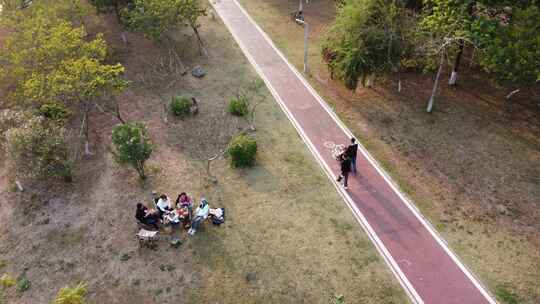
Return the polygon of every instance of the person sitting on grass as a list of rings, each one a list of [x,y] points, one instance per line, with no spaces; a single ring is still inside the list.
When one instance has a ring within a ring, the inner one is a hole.
[[[185,208],[188,210],[189,214],[189,220],[193,219],[192,218],[192,210],[193,202],[192,198],[188,196],[185,192],[181,192],[183,193],[179,194],[176,200],[176,207],[177,209],[181,208]]]
[[[200,204],[197,208],[193,219],[191,223],[191,227],[188,232],[188,235],[194,235],[197,230],[200,226],[203,221],[208,217],[209,211],[209,206],[207,200],[204,198],[202,198]]]
[[[170,200],[168,196],[164,194],[162,194],[157,201],[156,205],[159,212],[162,217],[164,213],[165,214],[173,210],[173,208],[171,208],[171,204]]]
[[[159,213],[154,209],[150,209],[145,206],[141,203],[138,203],[136,208],[136,214],[135,216],[137,220],[141,223],[145,225],[151,226],[157,229],[160,227],[158,227],[159,219]]]

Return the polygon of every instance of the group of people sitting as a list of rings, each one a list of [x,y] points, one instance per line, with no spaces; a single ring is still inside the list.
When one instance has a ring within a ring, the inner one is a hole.
[[[160,225],[177,225],[182,223],[184,228],[189,228],[188,235],[193,235],[199,228],[202,222],[210,216],[214,224],[221,224],[224,220],[224,208],[211,209],[205,197],[201,198],[200,203],[193,212],[193,204],[194,200],[186,193],[182,192],[173,203],[165,193],[159,196],[153,191],[153,200],[154,208],[149,208],[138,202],[135,216],[138,221],[143,224],[158,229]]]

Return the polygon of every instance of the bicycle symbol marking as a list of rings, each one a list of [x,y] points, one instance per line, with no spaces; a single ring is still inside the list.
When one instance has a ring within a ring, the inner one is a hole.
[[[328,149],[330,150],[331,154],[334,159],[338,159],[339,155],[340,155],[344,152],[345,148],[345,145],[341,144],[336,144],[335,142],[331,141],[325,141],[323,145]]]

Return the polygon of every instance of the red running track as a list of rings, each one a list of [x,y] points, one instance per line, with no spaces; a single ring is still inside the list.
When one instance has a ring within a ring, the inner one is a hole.
[[[358,175],[349,177],[349,190],[337,188],[414,303],[452,304],[478,304],[495,302],[479,282],[448,248],[442,239],[409,201],[395,186],[387,175],[362,147],[357,159]],[[329,147],[334,143],[348,143],[351,133],[296,70],[274,46],[268,37],[235,0],[218,0],[212,4],[246,55],[321,165],[333,181],[339,169],[336,161],[332,157]]]

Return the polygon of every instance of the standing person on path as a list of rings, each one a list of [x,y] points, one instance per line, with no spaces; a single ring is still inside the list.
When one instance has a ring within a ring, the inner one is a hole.
[[[344,189],[348,189],[348,176],[351,170],[351,161],[348,156],[347,153],[343,153],[340,157],[341,174],[340,175],[337,180],[338,182],[342,182],[340,181],[343,180],[343,183]]]
[[[349,159],[350,159],[351,165],[351,171],[355,176],[357,172],[356,166],[356,163],[358,147],[358,142],[357,144],[355,138],[351,138],[351,144],[347,147],[346,152],[345,152]]]

